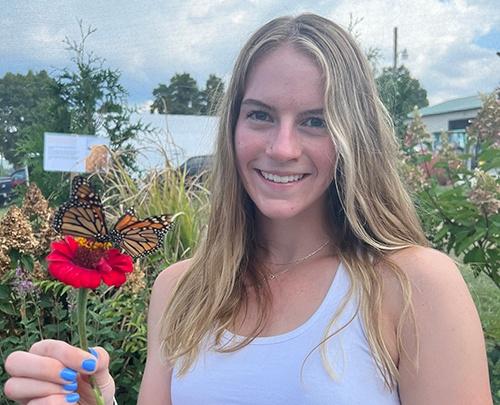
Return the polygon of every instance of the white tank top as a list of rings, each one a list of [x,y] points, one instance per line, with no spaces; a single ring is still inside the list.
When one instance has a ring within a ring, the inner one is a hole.
[[[341,262],[323,302],[307,321],[292,331],[279,335],[258,338],[240,350],[230,353],[222,353],[211,350],[202,351],[198,359],[185,376],[177,377],[174,369],[171,386],[172,405],[323,405],[327,404],[344,405],[389,405],[400,404],[397,391],[389,392],[384,386],[383,380],[374,361],[358,314],[347,327],[330,339],[327,344],[329,361],[335,374],[335,380],[328,374],[323,365],[319,348],[315,349],[311,355],[307,356],[323,338],[325,329],[349,288],[350,280],[346,270]],[[348,322],[356,312],[356,299],[352,298],[333,327],[334,331]],[[223,337],[223,345],[232,338],[240,338],[227,331]]]

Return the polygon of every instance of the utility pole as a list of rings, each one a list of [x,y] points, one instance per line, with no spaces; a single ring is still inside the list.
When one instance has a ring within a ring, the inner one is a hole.
[[[397,66],[397,59],[398,55],[397,46],[397,27],[394,27],[394,36],[393,34],[394,39],[393,52],[394,50],[393,59],[393,71],[396,72]]]

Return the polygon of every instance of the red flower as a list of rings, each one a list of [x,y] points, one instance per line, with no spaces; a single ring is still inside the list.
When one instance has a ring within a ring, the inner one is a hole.
[[[121,253],[118,249],[112,248],[110,243],[102,243],[90,241],[84,238],[74,238],[70,236],[66,236],[64,240],[51,243],[51,253],[47,256],[48,266],[48,270],[51,275],[65,284],[78,288],[90,288],[94,289],[99,286],[102,280],[106,285],[120,287],[126,280],[126,273],[132,272],[133,268],[133,261],[131,257]]]

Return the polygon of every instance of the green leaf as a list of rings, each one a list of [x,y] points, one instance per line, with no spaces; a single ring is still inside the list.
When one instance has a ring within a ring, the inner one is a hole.
[[[8,315],[14,316],[18,315],[18,313],[15,308],[11,303],[0,302],[0,311]]]
[[[443,226],[437,233],[433,235],[433,240],[440,240],[447,236],[447,235],[449,231],[447,226]]]
[[[23,268],[28,270],[32,271],[34,267],[34,261],[32,257],[30,256],[25,255],[21,255],[20,257],[20,261]]]
[[[6,285],[0,285],[0,300],[9,300],[10,298],[10,288]]]
[[[486,260],[483,250],[478,247],[475,247],[472,249],[464,255],[463,262],[466,263],[484,263]]]
[[[471,235],[464,238],[459,242],[456,244],[454,249],[456,254],[458,255],[460,254],[470,246],[480,239],[485,235],[487,230],[483,228],[479,228]]]

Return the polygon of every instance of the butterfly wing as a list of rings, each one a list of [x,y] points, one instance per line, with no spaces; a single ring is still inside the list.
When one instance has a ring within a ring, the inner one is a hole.
[[[119,219],[110,233],[110,240],[135,259],[146,255],[156,250],[162,246],[164,235],[173,225],[172,216],[168,215],[154,216],[141,220],[137,218],[133,209],[129,209]]]
[[[108,235],[103,208],[99,195],[93,190],[88,180],[81,176],[76,176],[73,180],[72,185],[72,189],[69,201],[61,205],[55,213],[53,224],[54,229],[59,233],[76,237],[83,237],[103,242],[108,240]]]
[[[75,176],[72,182],[72,189],[70,197],[70,201],[75,202],[82,203],[86,203],[92,205],[103,207],[99,195],[95,192],[87,179],[81,176]]]

